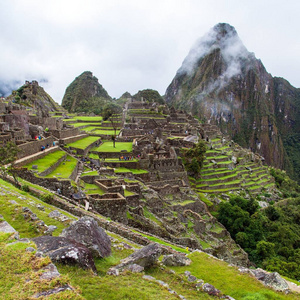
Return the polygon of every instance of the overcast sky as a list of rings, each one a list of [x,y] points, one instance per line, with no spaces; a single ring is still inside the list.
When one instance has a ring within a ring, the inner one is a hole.
[[[112,97],[118,98],[126,91],[134,94],[139,90],[149,88],[156,89],[163,95],[193,44],[216,24],[223,21],[234,26],[247,49],[261,59],[268,72],[274,76],[283,77],[296,87],[300,88],[300,0],[181,0],[118,0],[50,0],[0,0],[0,83],[6,83],[15,80],[22,82],[26,80],[43,79],[49,80],[40,84],[60,104],[66,88],[78,75],[87,70],[92,71],[99,81]]]

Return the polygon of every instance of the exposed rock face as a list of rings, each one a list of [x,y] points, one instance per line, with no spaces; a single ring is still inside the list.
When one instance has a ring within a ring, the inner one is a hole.
[[[176,254],[173,254],[169,255],[165,255],[162,260],[162,263],[166,265],[167,266],[185,266],[190,265],[191,261],[191,260],[183,255]]]
[[[92,269],[96,273],[96,269],[92,255],[89,249],[84,246],[80,244],[62,237],[44,236],[38,237],[33,239],[33,240],[37,246],[38,250],[39,251],[49,256],[53,262],[57,262],[72,265],[76,264],[85,269]]]
[[[19,88],[10,96],[7,98],[12,100],[16,103],[23,102],[21,103],[35,108],[37,112],[37,117],[48,117],[50,112],[59,111],[63,111],[59,104],[54,101],[45,91],[38,83],[37,81],[31,81],[33,82],[26,81],[24,85]]]
[[[85,71],[80,76],[76,77],[74,81],[67,87],[65,94],[62,100],[62,106],[70,112],[75,112],[88,111],[91,107],[99,105],[102,106],[104,102],[103,103],[103,99],[107,100],[111,99],[106,90],[99,84],[98,79],[89,71]]]
[[[71,240],[73,240],[82,244],[89,248],[92,253],[94,257],[108,257],[111,253],[111,243],[110,239],[103,229],[102,229],[94,219],[90,217],[84,217],[79,220],[71,224],[71,226],[63,230],[61,236]]]
[[[292,175],[300,169],[291,155],[294,151],[299,151],[299,146],[291,141],[299,135],[300,125],[300,90],[292,86],[285,80],[281,78],[273,78],[265,69],[261,61],[255,58],[254,54],[247,51],[237,34],[236,30],[228,24],[218,24],[201,39],[196,44],[191,50],[167,90],[165,96],[166,102],[178,108],[186,110],[212,124],[218,125],[223,133],[230,135],[233,139],[244,147],[249,147],[263,156],[267,163],[289,170]],[[285,150],[289,156],[284,158]]]

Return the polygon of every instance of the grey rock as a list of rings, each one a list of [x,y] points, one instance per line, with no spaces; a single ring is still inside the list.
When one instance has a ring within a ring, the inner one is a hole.
[[[144,271],[144,267],[141,266],[136,264],[131,264],[125,267],[127,268],[124,269],[131,271],[133,273],[139,273],[143,271]]]
[[[113,267],[114,268],[110,268],[107,272],[107,275],[117,276],[121,275],[120,274],[119,270]]]
[[[189,282],[193,282],[197,280],[197,278],[195,276],[191,275],[190,274],[187,278],[187,279]]]
[[[61,287],[59,287],[53,288],[53,289],[37,293],[34,296],[33,294],[33,298],[46,297],[50,295],[55,294],[62,292],[66,290],[72,290],[72,289],[69,285],[65,285]]]
[[[208,283],[206,283],[202,286],[202,290],[210,295],[217,296],[219,296],[221,294],[220,290],[217,289],[212,285]]]
[[[152,266],[157,260],[161,253],[161,248],[158,244],[154,243],[152,243],[136,251],[125,259],[121,260],[121,263],[115,267],[121,270],[122,270],[128,265],[133,264],[137,264],[145,268]]]
[[[10,200],[9,202],[14,205],[17,204],[19,204],[14,200]]]
[[[7,233],[12,233],[12,237],[11,238],[19,239],[19,234],[8,222],[4,221],[3,221],[1,222],[0,223],[0,232]]]
[[[157,280],[153,277],[149,275],[144,275],[142,278],[146,280],[153,281]]]
[[[184,296],[180,295],[177,296],[182,300],[186,300],[186,298]]]
[[[57,218],[61,216],[61,213],[57,210],[55,210],[51,212],[48,214],[48,217],[53,218]]]
[[[32,169],[37,170],[38,169],[38,165],[32,165]]]
[[[27,247],[25,250],[28,252],[32,252],[36,251],[36,249],[32,247]]]
[[[156,280],[156,282],[160,284],[160,285],[164,287],[169,288],[169,285],[163,281],[159,280]]]
[[[267,274],[267,272],[259,268],[258,269],[252,270],[250,268],[250,273],[253,275],[259,280],[263,281],[265,278]]]
[[[187,276],[191,275],[191,272],[190,271],[186,271],[185,270],[184,275]]]
[[[191,261],[190,259],[183,255],[177,254],[172,254],[170,255],[165,255],[162,260],[162,263],[167,266],[186,266],[190,265]]]
[[[40,210],[45,211],[45,207],[43,205],[39,204],[37,204],[36,207]]]
[[[57,269],[55,265],[52,263],[41,269],[44,271],[39,278],[47,280],[51,280],[60,276],[60,274]]]
[[[272,272],[274,273],[267,274],[264,279],[263,282],[266,286],[270,287],[277,291],[285,291],[289,290],[289,287],[287,283],[277,272]]]
[[[49,225],[47,228],[47,229],[44,233],[44,234],[51,235],[52,235],[52,234],[57,228],[57,227],[53,225]]]
[[[108,257],[111,253],[111,243],[110,239],[106,233],[98,224],[94,218],[88,217],[84,217],[73,223],[72,222],[71,226],[63,230],[61,236],[75,241],[84,245],[91,250],[94,257]]]
[[[48,255],[53,262],[57,262],[70,265],[78,265],[84,269],[92,269],[95,273],[97,272],[92,255],[91,251],[85,246],[74,241],[69,240],[63,237],[43,236],[31,239],[37,246],[38,251],[42,252],[43,254]]]

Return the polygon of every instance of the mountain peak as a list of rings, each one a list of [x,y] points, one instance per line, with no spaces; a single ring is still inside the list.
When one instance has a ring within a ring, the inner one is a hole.
[[[229,70],[233,66],[236,70],[234,75],[238,74],[240,70],[239,60],[244,58],[248,58],[250,53],[247,50],[240,39],[234,27],[226,23],[219,23],[211,29],[202,37],[198,39],[183,62],[182,67],[178,70],[178,74],[191,74],[199,64],[199,61],[207,55],[216,50],[216,49],[220,49],[223,58],[227,66],[229,66]]]
[[[212,30],[215,32],[216,32],[218,38],[229,36],[237,36],[237,33],[234,27],[227,23],[218,23],[218,24],[214,26]]]

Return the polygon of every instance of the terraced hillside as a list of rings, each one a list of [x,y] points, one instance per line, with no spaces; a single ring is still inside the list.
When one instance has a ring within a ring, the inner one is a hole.
[[[206,152],[206,156],[203,167],[201,171],[201,178],[197,180],[191,178],[192,185],[198,192],[207,193],[224,193],[243,190],[253,193],[257,193],[275,188],[274,180],[270,177],[268,166],[263,166],[261,161],[252,155],[248,156],[246,151],[242,151],[235,143],[222,141],[222,138],[216,138],[207,143],[208,150]]]

